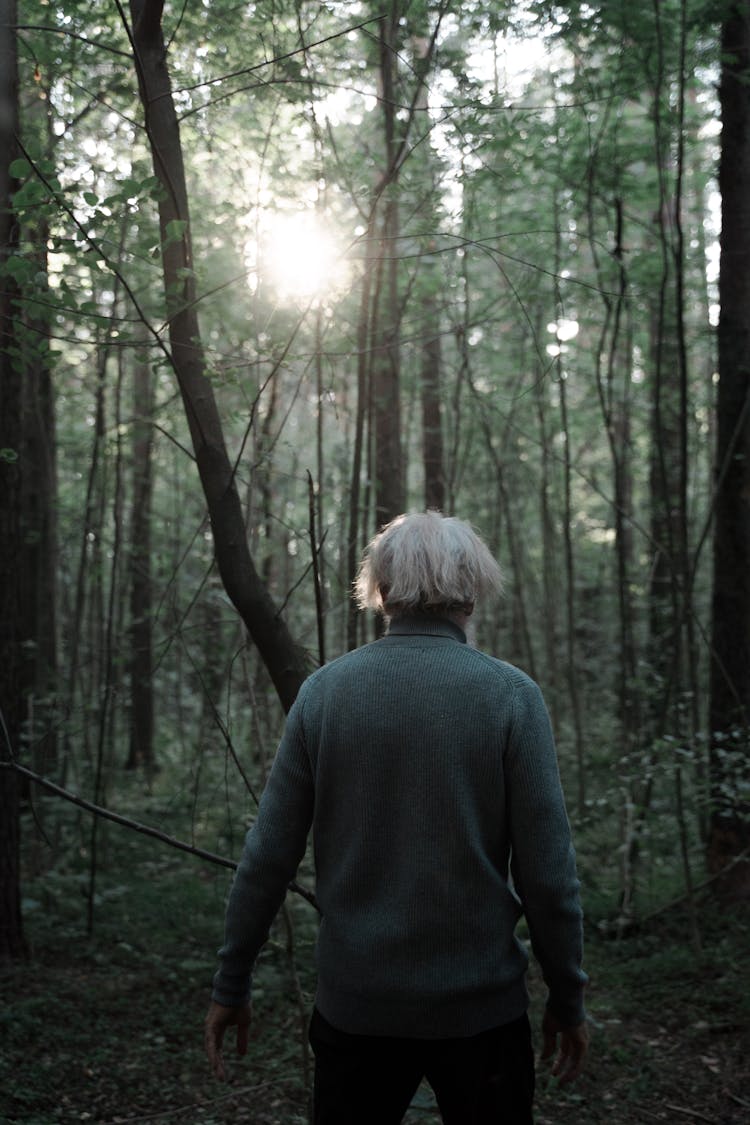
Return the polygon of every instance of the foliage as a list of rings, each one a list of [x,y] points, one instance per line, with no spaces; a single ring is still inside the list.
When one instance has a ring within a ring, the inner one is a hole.
[[[359,547],[374,528],[375,424],[366,413],[361,464],[355,461],[359,412],[367,409],[371,354],[383,325],[396,340],[407,506],[421,506],[425,483],[420,406],[427,350],[437,342],[446,507],[476,523],[500,557],[509,582],[502,605],[478,607],[478,643],[525,668],[540,681],[554,719],[585,884],[597,918],[627,926],[678,890],[700,883],[708,793],[705,731],[714,384],[716,51],[712,14],[701,4],[402,5],[395,47],[393,110],[399,174],[387,166],[379,56],[380,10],[369,4],[282,2],[237,6],[216,3],[165,9],[164,28],[188,180],[191,213],[164,232],[167,247],[191,232],[201,338],[258,570],[314,666],[319,640],[312,576],[312,541],[320,564],[327,654],[346,649],[351,538]],[[156,762],[195,809],[195,842],[214,845],[202,814],[236,787],[235,751],[254,788],[261,789],[282,721],[265,673],[217,579],[212,538],[169,353],[157,208],[162,186],[152,170],[124,10],[25,2],[19,28],[24,156],[13,164],[21,245],[5,267],[21,287],[24,313],[18,362],[29,368],[31,352],[52,371],[56,393],[57,587],[61,652],[54,721],[61,748],[50,768],[70,783],[120,809],[132,798],[122,774],[131,723],[132,528],[137,471],[130,448],[136,423],[152,427],[151,563]],[[330,289],[304,289],[311,251],[300,242],[274,275],[275,224],[293,216],[334,239]],[[678,552],[664,502],[683,462],[673,417],[682,347],[687,394],[680,414],[690,470],[677,506],[687,527],[685,555]],[[136,417],[131,389],[137,364],[149,366],[155,400],[149,418]],[[396,325],[387,321],[384,277],[395,258]],[[227,799],[223,831],[238,847],[238,808]],[[386,204],[399,215],[395,236],[382,225]],[[64,813],[45,817],[67,841]],[[34,761],[38,742],[31,729],[22,752]],[[310,474],[317,529],[310,529]]]
[[[297,988],[288,954],[288,932],[282,921],[276,925],[258,967],[254,1031],[247,1059],[230,1061],[232,1084],[222,1089],[210,1079],[202,1050],[201,1023],[213,967],[212,952],[220,942],[227,873],[111,826],[107,832],[105,872],[99,884],[94,934],[86,936],[86,857],[74,841],[88,838],[76,810],[62,815],[63,835],[40,876],[26,869],[27,925],[34,960],[6,971],[1,981],[0,1118],[10,1125],[51,1125],[71,1121],[184,1120],[209,1125],[238,1120],[260,1125],[287,1125],[308,1120]],[[595,915],[589,924],[588,963],[591,979],[588,998],[593,1040],[590,1070],[573,1090],[563,1095],[540,1070],[537,1112],[539,1122],[617,1122],[628,1125],[648,1119],[673,1120],[674,1107],[738,1125],[747,1109],[743,1077],[748,1041],[747,912],[724,917],[707,908],[702,920],[703,946],[697,954],[681,911],[665,913],[619,942],[597,935]],[[177,802],[170,768],[147,795],[133,780],[124,806],[175,835],[189,835],[191,822],[212,838],[224,819],[218,804],[196,816],[187,799]],[[315,918],[306,902],[289,901],[295,940],[294,966],[307,1006],[313,991],[312,954]],[[422,1090],[406,1121],[437,1120],[434,1103]],[[531,978],[533,1026],[539,1028],[543,988],[535,969]]]

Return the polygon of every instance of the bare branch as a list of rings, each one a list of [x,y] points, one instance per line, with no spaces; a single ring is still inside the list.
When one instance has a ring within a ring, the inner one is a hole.
[[[237,869],[237,862],[233,860],[187,843],[150,826],[144,825],[132,819],[93,803],[77,795],[35,772],[13,761],[2,761],[0,768],[12,769],[48,791],[96,816],[102,817],[130,830],[155,839],[172,847],[217,865],[233,870]],[[304,898],[317,910],[317,901],[312,891],[292,880],[288,889]]]

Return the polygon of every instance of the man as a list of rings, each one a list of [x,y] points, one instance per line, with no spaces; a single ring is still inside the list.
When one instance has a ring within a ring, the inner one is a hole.
[[[359,604],[382,611],[390,621],[387,635],[320,668],[304,683],[295,702],[232,888],[226,915],[226,933],[206,1024],[206,1048],[215,1075],[224,1078],[221,1044],[227,1027],[237,1025],[238,1053],[246,1049],[251,969],[303,854],[312,825],[320,924],[317,952],[318,984],[309,1036],[315,1053],[314,1121],[318,1125],[398,1125],[423,1077],[432,1084],[445,1125],[528,1125],[532,1120],[534,1073],[525,984],[527,954],[513,931],[522,912],[549,992],[543,1022],[544,1058],[558,1052],[552,1070],[564,1082],[578,1077],[588,1047],[583,1005],[582,920],[575,863],[548,715],[538,687],[523,672],[468,645],[465,631],[477,597],[499,590],[501,572],[486,546],[466,523],[429,512],[397,517],[376,536],[365,553],[356,585]]]

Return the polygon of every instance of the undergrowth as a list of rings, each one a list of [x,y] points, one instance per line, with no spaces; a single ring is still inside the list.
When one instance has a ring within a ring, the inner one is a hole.
[[[316,924],[314,910],[292,894],[262,954],[256,975],[255,1018],[249,1054],[243,1061],[230,1057],[231,1084],[221,1087],[209,1075],[202,1048],[202,1028],[231,872],[118,827],[102,825],[92,933],[87,933],[87,828],[82,814],[71,812],[42,865],[37,844],[24,886],[29,960],[3,973],[0,1012],[0,1122],[46,1125],[73,1122],[215,1125],[294,1125],[308,1121],[310,1065],[304,1029],[314,994],[313,952]],[[750,917],[746,906],[724,913],[706,896],[698,903],[699,942],[683,908],[668,910],[622,938],[606,937],[595,914],[588,917],[586,966],[591,978],[587,1000],[593,1039],[588,1071],[573,1088],[561,1092],[540,1067],[537,1098],[537,1125],[606,1122],[610,1125],[644,1125],[651,1121],[739,1125],[750,1121],[750,1095],[744,1071],[750,1040]],[[421,1089],[406,1119],[407,1125],[439,1121],[430,1090]],[[544,990],[533,962],[530,974],[533,1025],[539,1027]],[[186,833],[185,809],[160,812],[161,827],[178,835]],[[239,837],[230,843],[236,855]]]

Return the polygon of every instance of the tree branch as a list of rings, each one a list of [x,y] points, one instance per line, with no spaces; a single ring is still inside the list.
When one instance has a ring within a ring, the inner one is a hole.
[[[41,787],[94,815],[102,817],[130,830],[158,840],[163,843],[214,864],[235,870],[238,862],[187,843],[150,826],[144,825],[120,814],[93,803],[62,787],[14,761],[2,761],[0,768],[12,769]],[[292,880],[289,884],[289,890],[299,895],[319,910],[314,892]]]

